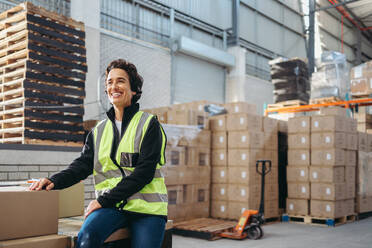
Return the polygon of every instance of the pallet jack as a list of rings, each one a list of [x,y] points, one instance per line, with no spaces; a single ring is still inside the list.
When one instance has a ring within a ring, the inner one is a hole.
[[[260,203],[259,210],[245,210],[239,220],[237,225],[235,227],[232,232],[223,232],[219,234],[220,237],[241,240],[247,238],[255,240],[262,238],[264,234],[261,225],[265,222],[264,217],[264,203],[265,181],[265,175],[271,171],[271,160],[256,160],[256,169],[257,173],[261,175],[261,199]],[[259,168],[260,163],[262,165],[260,172]],[[266,163],[269,163],[267,168]]]

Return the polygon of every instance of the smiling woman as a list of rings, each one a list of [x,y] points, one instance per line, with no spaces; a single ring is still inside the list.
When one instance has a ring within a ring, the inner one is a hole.
[[[121,227],[128,226],[131,232],[131,247],[160,247],[164,235],[168,204],[167,191],[162,173],[160,172],[161,166],[165,164],[165,155],[166,136],[158,120],[151,114],[140,111],[138,101],[141,97],[143,81],[134,65],[124,60],[120,59],[111,62],[106,70],[105,88],[112,107],[107,113],[107,118],[96,125],[88,135],[82,152],[79,158],[75,159],[68,168],[54,175],[50,178],[44,178],[30,188],[34,190],[49,190],[66,188],[93,174],[95,191],[97,199],[90,202],[86,210],[84,223],[78,235],[76,248],[98,247],[114,232]]]

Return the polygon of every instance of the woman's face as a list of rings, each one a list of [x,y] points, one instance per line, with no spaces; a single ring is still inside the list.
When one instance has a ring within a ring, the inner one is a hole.
[[[111,70],[110,71],[107,77],[106,84],[106,88],[109,100],[115,107],[119,108],[123,108],[131,105],[131,102],[133,95],[137,94],[135,92],[131,91],[129,77],[126,71],[122,69],[116,68],[115,68]]]

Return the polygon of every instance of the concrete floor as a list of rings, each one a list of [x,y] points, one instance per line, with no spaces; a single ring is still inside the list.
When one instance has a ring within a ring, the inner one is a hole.
[[[247,239],[242,241],[235,240],[221,239],[214,241],[208,241],[200,239],[179,236],[177,235],[173,235],[173,248],[233,248],[237,247],[256,248],[323,248],[372,248],[372,217],[363,220],[334,227],[325,227],[300,224],[284,222],[266,225],[263,227],[264,231],[264,237],[260,240],[251,240]]]

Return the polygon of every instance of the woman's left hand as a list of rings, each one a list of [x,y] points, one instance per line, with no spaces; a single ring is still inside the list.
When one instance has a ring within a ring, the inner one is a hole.
[[[102,208],[101,204],[96,200],[92,200],[89,204],[87,208],[86,209],[84,218],[86,218],[94,211],[100,208]]]

